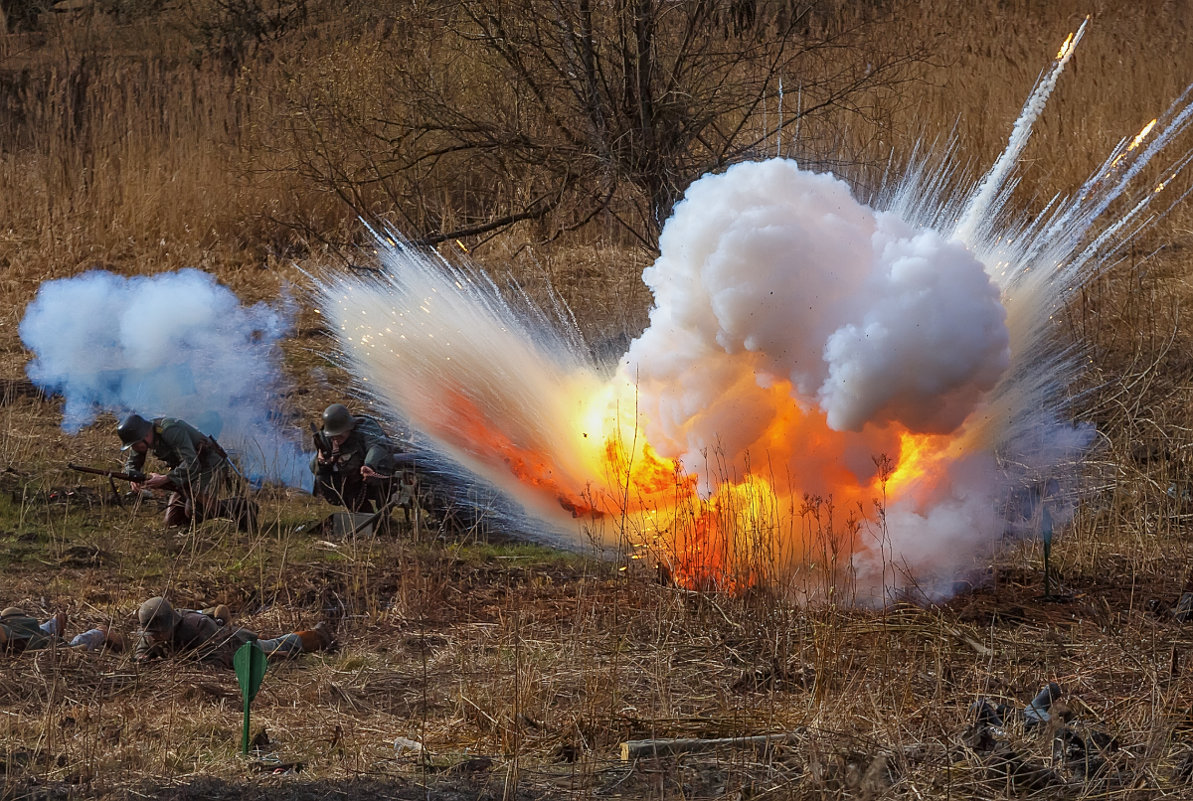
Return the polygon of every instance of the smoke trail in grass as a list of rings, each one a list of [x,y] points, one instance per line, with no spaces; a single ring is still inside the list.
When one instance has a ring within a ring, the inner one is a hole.
[[[94,422],[101,413],[181,417],[214,437],[236,457],[251,477],[298,486],[311,479],[295,435],[277,423],[277,397],[284,387],[278,342],[290,330],[292,311],[288,303],[243,305],[232,291],[200,270],[189,269],[152,276],[125,277],[97,269],[75,277],[43,283],[20,324],[21,339],[34,355],[26,370],[36,385],[63,395],[63,429],[73,433]]]

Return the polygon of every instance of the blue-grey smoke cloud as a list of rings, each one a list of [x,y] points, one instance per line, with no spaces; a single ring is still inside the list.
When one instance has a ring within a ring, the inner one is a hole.
[[[295,305],[288,300],[244,306],[230,289],[200,270],[188,269],[156,275],[126,277],[100,270],[43,283],[20,324],[20,338],[34,354],[26,374],[37,385],[64,398],[63,429],[76,433],[106,412],[119,417],[134,411],[148,418],[162,416],[181,417],[217,439],[251,479],[300,486],[310,480],[299,432],[279,425],[278,402],[285,388],[279,342],[291,329]]]

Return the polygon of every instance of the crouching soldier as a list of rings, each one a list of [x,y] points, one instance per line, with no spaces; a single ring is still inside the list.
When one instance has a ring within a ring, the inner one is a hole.
[[[313,494],[334,504],[341,505],[353,512],[365,511],[367,506],[377,511],[388,501],[393,488],[394,459],[392,443],[378,422],[371,417],[352,414],[345,405],[337,403],[327,407],[322,416],[322,429],[315,434],[316,454],[310,466],[315,476]]]
[[[0,612],[0,653],[17,654],[27,650],[41,650],[57,644],[64,644],[70,647],[93,651],[105,646],[114,651],[123,651],[125,641],[121,635],[102,626],[80,633],[66,644],[63,639],[66,626],[66,615],[62,611],[40,624],[35,617],[26,614],[21,608],[9,607]]]
[[[134,654],[136,660],[143,661],[185,653],[193,653],[200,661],[231,668],[235,652],[247,642],[255,641],[270,659],[284,659],[304,653],[326,650],[333,644],[333,638],[325,623],[319,623],[313,629],[294,632],[270,639],[261,639],[256,633],[232,625],[227,607],[222,605],[206,610],[175,610],[166,598],[158,596],[145,601],[138,610],[138,618],[141,628]]]
[[[216,441],[185,421],[175,418],[165,417],[147,420],[133,413],[120,422],[117,431],[123,450],[131,451],[126,461],[125,472],[141,473],[150,450],[171,469],[166,474],[150,473],[144,481],[132,484],[134,489],[171,489],[165,517],[166,526],[188,526],[192,521],[199,523],[210,517],[220,517],[234,520],[241,531],[256,530],[258,506],[246,497],[222,498],[218,497],[239,481],[226,454]]]

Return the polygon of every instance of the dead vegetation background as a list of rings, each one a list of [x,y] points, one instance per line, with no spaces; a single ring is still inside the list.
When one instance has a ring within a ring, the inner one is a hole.
[[[329,542],[309,527],[328,510],[301,496],[279,492],[263,498],[268,525],[251,537],[214,522],[175,538],[159,528],[157,508],[117,506],[105,484],[81,482],[63,464],[111,462],[110,420],[76,437],[61,433],[56,402],[29,391],[16,325],[41,281],[97,267],[132,274],[201,266],[250,301],[273,298],[307,269],[359,268],[362,219],[390,222],[405,234],[562,294],[593,341],[638,332],[651,300],[638,279],[668,209],[693,177],[736,160],[780,153],[850,177],[864,193],[919,143],[956,133],[961,157],[978,172],[1001,150],[1028,90],[1065,35],[1092,13],[1092,27],[1036,131],[1019,194],[1027,210],[1079,184],[1116,140],[1135,133],[1193,81],[1188,5],[1156,2],[755,3],[260,2],[256,0],[102,0],[56,6],[7,0],[0,40],[0,339],[5,387],[0,435],[0,604],[71,613],[71,632],[106,622],[130,632],[137,602],[167,589],[183,605],[229,604],[244,625],[268,635],[330,619],[341,641],[337,652],[271,668],[253,714],[268,736],[251,761],[238,758],[240,702],[233,675],[188,663],[137,667],[126,656],[50,651],[5,660],[0,690],[0,798],[358,798],[823,798],[1186,797],[1193,768],[1193,700],[1185,674],[1192,638],[1167,612],[1188,585],[1190,508],[1180,498],[1190,467],[1190,345],[1181,317],[1189,297],[1189,212],[1174,212],[1072,305],[1065,324],[1091,351],[1090,383],[1077,408],[1102,437],[1089,503],[1052,551],[1060,593],[1044,600],[1037,544],[1009,545],[974,586],[938,608],[794,610],[761,593],[725,599],[660,584],[651,572],[507,542],[486,527],[446,537],[406,529],[393,539]],[[979,696],[1021,707],[1050,679],[1064,686],[1070,735],[1026,732],[1016,713],[993,751],[967,727]],[[316,374],[327,339],[305,316],[286,349],[296,411],[313,418],[337,390]],[[619,761],[618,743],[652,737],[728,737],[790,731],[782,746]]]

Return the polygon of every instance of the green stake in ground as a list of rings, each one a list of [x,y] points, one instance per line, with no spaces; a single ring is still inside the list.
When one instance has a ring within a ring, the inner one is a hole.
[[[233,664],[241,689],[244,701],[243,712],[242,755],[248,755],[250,724],[250,704],[255,697],[263,680],[267,666],[267,661],[263,650],[254,642],[247,642],[236,651],[233,658]]]

